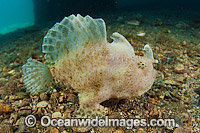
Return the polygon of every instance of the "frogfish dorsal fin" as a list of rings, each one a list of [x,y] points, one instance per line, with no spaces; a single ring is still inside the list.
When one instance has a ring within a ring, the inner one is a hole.
[[[96,44],[106,44],[107,40],[107,36],[105,22],[101,19],[94,19],[89,16],[83,17],[82,16],[78,14],[77,16],[73,15],[66,17],[59,23],[57,23],[49,30],[44,38],[42,48],[42,52],[45,53],[45,59],[50,63],[54,63],[62,57],[70,52],[70,51],[75,49],[82,45],[89,44],[95,45]]]
[[[120,53],[125,53],[126,56],[134,56],[135,54],[134,49],[128,41],[124,36],[116,32],[114,32],[110,38],[113,39],[113,42],[110,44],[112,48],[111,49],[115,50],[117,53],[122,52]]]
[[[153,54],[153,52],[151,48],[147,43],[144,47],[145,53],[145,57],[152,59],[156,62],[154,63],[158,63],[158,60],[155,60]]]

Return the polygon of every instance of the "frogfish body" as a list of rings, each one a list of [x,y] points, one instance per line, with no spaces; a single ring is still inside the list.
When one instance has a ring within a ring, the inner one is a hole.
[[[116,32],[110,38],[114,40],[111,44],[107,40],[107,36],[105,22],[101,19],[94,19],[89,16],[83,17],[79,14],[76,16],[72,15],[63,19],[60,23],[57,23],[49,30],[44,38],[42,46],[42,50],[45,55],[46,62],[48,63],[44,64],[31,58],[28,59],[26,64],[22,66],[24,75],[23,80],[27,90],[33,94],[36,94],[47,91],[51,85],[52,79],[55,79],[63,84],[67,87],[71,87],[77,91],[79,95],[79,101],[80,107],[79,112],[89,115],[95,115],[107,113],[107,109],[99,104],[102,102],[111,98],[128,98],[141,95],[150,89],[156,76],[156,71],[153,67],[153,63],[158,63],[153,57],[153,53],[149,45],[145,45],[144,49],[146,53],[144,57],[135,55],[134,49],[126,39],[120,34]]]

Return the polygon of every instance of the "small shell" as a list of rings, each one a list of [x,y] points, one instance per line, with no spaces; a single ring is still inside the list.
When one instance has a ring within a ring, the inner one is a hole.
[[[48,104],[48,102],[44,101],[42,101],[38,103],[37,106],[37,107],[42,108],[46,107]]]
[[[141,37],[145,36],[146,33],[142,32],[143,33],[138,33],[137,36]]]
[[[52,118],[60,118],[62,116],[60,112],[55,112],[52,114]]]
[[[140,22],[137,20],[130,20],[132,21],[128,21],[127,24],[138,26],[140,25]]]

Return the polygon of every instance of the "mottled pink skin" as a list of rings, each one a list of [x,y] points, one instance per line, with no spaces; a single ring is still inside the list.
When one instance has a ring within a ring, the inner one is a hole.
[[[80,108],[79,112],[89,115],[105,114],[107,110],[102,106],[101,107],[100,103],[111,98],[129,98],[135,96],[139,96],[151,88],[152,85],[156,76],[156,72],[153,68],[153,64],[154,60],[145,57],[141,57],[134,54],[132,50],[127,51],[127,48],[116,48],[117,45],[113,45],[111,43],[92,46],[92,45],[81,47],[75,51],[71,51],[68,56],[64,57],[56,63],[54,69],[52,69],[52,75],[58,80],[67,86],[74,88],[79,94],[79,98]]]

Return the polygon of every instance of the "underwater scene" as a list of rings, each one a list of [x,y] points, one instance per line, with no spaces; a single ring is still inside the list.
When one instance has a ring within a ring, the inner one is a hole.
[[[92,133],[191,133],[200,133],[200,6],[200,2],[196,0],[170,0],[166,1],[152,0],[72,0],[0,0],[0,64],[0,133],[26,132],[35,133],[75,133],[79,132]]]

